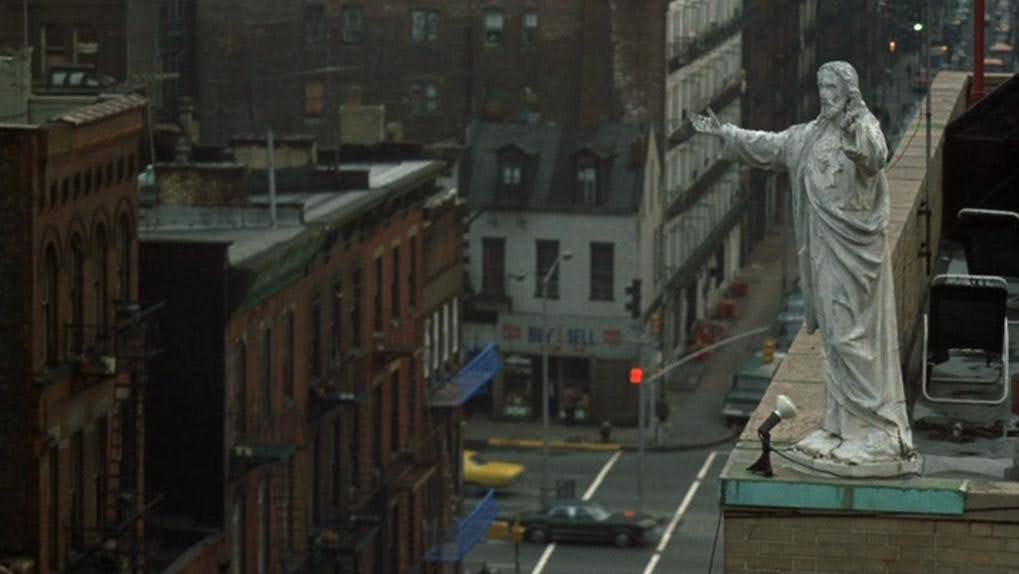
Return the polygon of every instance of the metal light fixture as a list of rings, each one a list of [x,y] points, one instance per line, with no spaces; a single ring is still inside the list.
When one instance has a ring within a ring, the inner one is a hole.
[[[773,473],[770,458],[771,449],[770,438],[770,431],[782,421],[794,419],[797,415],[797,409],[794,403],[785,395],[779,395],[776,400],[776,408],[758,428],[757,432],[762,444],[762,453],[756,462],[746,469],[752,473],[760,476],[771,477]]]

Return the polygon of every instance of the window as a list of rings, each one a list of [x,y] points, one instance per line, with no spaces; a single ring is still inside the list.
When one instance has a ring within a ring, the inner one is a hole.
[[[409,240],[409,257],[407,278],[408,290],[408,308],[413,309],[416,305],[416,291],[417,247],[417,236],[412,236]]]
[[[505,248],[505,238],[482,238],[483,265],[482,282],[482,293],[489,295],[505,295],[505,270],[504,266]]]
[[[84,257],[82,241],[80,235],[74,235],[71,240],[70,292],[71,306],[71,334],[70,348],[75,353],[83,352],[84,336]]]
[[[390,374],[390,400],[391,404],[390,409],[390,448],[393,454],[397,454],[401,446],[400,435],[400,417],[401,411],[400,406],[401,384],[400,373],[398,369]]]
[[[411,437],[416,436],[416,427],[419,401],[418,396],[419,384],[419,363],[416,356],[411,356],[411,367],[409,373],[409,388],[407,394],[407,405],[406,409],[407,415],[407,426]]]
[[[362,286],[361,274],[360,270],[353,270],[351,277],[352,296],[349,307],[351,336],[351,344],[355,347],[360,347],[361,343],[361,334],[362,330],[361,321],[361,313],[360,308],[361,304]]]
[[[269,491],[268,477],[263,476],[259,484],[257,499],[259,511],[258,538],[259,536],[258,559],[258,574],[266,574],[269,572],[269,538],[270,526]]]
[[[285,339],[284,346],[283,372],[284,380],[283,390],[285,399],[293,399],[294,393],[295,365],[295,315],[293,309],[288,309],[285,314],[284,327],[284,335]]]
[[[331,344],[331,355],[334,364],[339,364],[342,354],[342,308],[343,292],[342,281],[338,279],[333,283],[332,290],[332,303],[330,324]]]
[[[95,64],[99,50],[99,44],[96,29],[90,26],[75,27],[74,34],[75,43],[74,48],[76,63],[85,64]]]
[[[108,316],[106,304],[107,299],[108,247],[105,229],[103,226],[98,226],[95,235],[95,255],[94,290],[97,333],[101,336],[105,334]]]
[[[501,167],[501,185],[504,190],[513,189],[519,189],[521,183],[522,173],[522,168],[519,161],[507,160]]]
[[[343,23],[342,36],[343,41],[348,44],[358,44],[362,42],[363,30],[363,17],[362,8],[358,6],[346,6],[342,12],[342,21]]]
[[[445,361],[449,359],[451,348],[451,330],[452,332],[450,317],[450,305],[448,302],[443,305],[442,310],[443,340],[443,352],[442,359]]]
[[[423,366],[425,380],[429,377],[431,370],[431,348],[432,344],[431,337],[431,317],[425,318],[423,344]]]
[[[434,115],[438,113],[440,108],[439,95],[439,87],[437,83],[433,81],[417,81],[410,84],[410,94],[411,110],[414,115]]]
[[[133,262],[131,228],[127,216],[123,215],[120,220],[118,234],[119,245],[118,248],[118,254],[120,259],[118,279],[119,283],[118,294],[121,302],[127,303],[132,301],[131,279],[132,263]]]
[[[383,330],[383,316],[382,297],[383,275],[383,258],[380,256],[374,258],[374,264],[373,305],[373,328],[375,333],[381,333]]]
[[[96,191],[100,191],[104,185],[104,177],[103,166],[99,165],[95,170],[95,187]]]
[[[58,334],[59,326],[58,311],[59,307],[58,302],[59,269],[56,251],[54,245],[48,245],[45,252],[45,272],[43,296],[43,312],[44,316],[43,327],[43,335],[46,364],[53,365],[58,361]]]
[[[270,418],[272,404],[271,399],[271,377],[272,371],[271,348],[271,328],[267,328],[262,331],[261,352],[260,396],[261,416],[259,420],[266,421]]]
[[[411,13],[411,37],[413,42],[417,44],[428,42],[433,42],[438,39],[440,22],[440,16],[437,10],[414,9]]]
[[[539,20],[538,13],[534,11],[529,11],[524,13],[523,20],[523,42],[525,46],[535,46],[537,39],[537,33]]]
[[[308,350],[309,354],[308,361],[309,375],[311,379],[317,379],[322,375],[321,360],[321,306],[317,296],[311,303],[309,322],[309,341]]]
[[[67,62],[67,56],[65,48],[65,33],[63,28],[60,24],[54,23],[45,23],[42,28],[41,33],[42,39],[41,43],[44,47],[44,53],[45,57],[42,66],[44,70],[49,68],[50,66],[59,65]]]
[[[107,451],[107,440],[108,430],[106,417],[98,418],[96,429],[96,438],[94,482],[95,525],[97,529],[102,529],[105,525],[106,493]]]
[[[73,178],[73,185],[72,198],[77,199],[81,193],[82,185],[82,176],[81,172],[77,172]]]
[[[119,183],[123,181],[125,174],[125,162],[124,157],[120,157],[117,161],[117,177],[116,181]]]
[[[351,487],[355,489],[360,487],[361,481],[361,453],[360,449],[361,425],[361,406],[355,406],[352,410],[351,431],[348,435],[347,440],[347,449],[350,456],[350,467]]]
[[[314,46],[323,43],[327,38],[325,7],[323,4],[306,4],[304,8],[304,42],[306,47]]]
[[[583,203],[589,205],[593,205],[598,203],[598,185],[597,168],[595,160],[589,157],[582,157],[577,159],[577,177],[576,182],[578,199]]]
[[[312,500],[312,519],[313,525],[317,525],[320,520],[319,500],[320,500],[321,452],[321,434],[315,434],[313,441],[312,451],[313,459],[311,496]]]
[[[236,415],[234,421],[235,442],[243,438],[246,431],[247,415],[247,370],[246,341],[240,338],[234,345],[233,367],[234,375],[234,402]]]
[[[84,194],[87,195],[93,191],[93,170],[89,167],[84,173]]]
[[[391,316],[394,321],[399,320],[401,315],[400,302],[400,250],[399,246],[395,246],[392,251],[392,266],[390,276]]]
[[[451,352],[456,353],[459,349],[459,329],[460,325],[459,320],[459,301],[458,297],[454,297],[451,306]]]
[[[283,547],[290,552],[294,549],[294,529],[295,525],[294,514],[295,483],[296,477],[296,464],[295,457],[291,456],[288,460],[284,486],[285,492],[283,503],[284,542]]]
[[[60,534],[61,530],[59,498],[60,494],[59,451],[58,445],[53,445],[49,451],[49,477],[49,559],[51,566],[51,570],[58,570],[60,551]]]
[[[332,503],[335,508],[341,506],[342,494],[341,450],[342,438],[342,419],[338,416],[333,419],[332,478]]]
[[[504,14],[499,11],[487,11],[484,16],[484,30],[485,34],[484,39],[485,45],[491,47],[497,47],[502,44],[505,19]]]
[[[433,315],[432,322],[433,364],[433,369],[438,370],[443,358],[443,350],[444,334],[442,331],[443,325],[441,311],[437,311]]]
[[[379,385],[372,402],[373,408],[373,441],[373,468],[380,469],[383,465],[383,407],[384,405],[383,386]]]
[[[232,560],[231,558],[232,571],[236,574],[242,574],[246,571],[244,561],[246,553],[245,546],[245,531],[247,524],[244,515],[244,496],[242,491],[238,491],[235,495],[233,502],[231,516],[232,544]]]
[[[536,255],[535,296],[539,298],[545,296],[550,299],[559,299],[559,294],[558,283],[559,269],[557,265],[555,272],[549,277],[547,285],[547,293],[542,293],[542,282],[555,262],[559,255],[559,245],[558,241],[552,240],[536,240]]]
[[[71,461],[72,469],[70,522],[72,546],[79,549],[83,548],[84,542],[84,494],[85,490],[84,451],[84,433],[80,430],[73,434],[71,448]]]
[[[613,284],[614,245],[610,243],[591,243],[591,255],[590,300],[595,301],[610,301],[614,300]]]
[[[305,84],[305,115],[316,117],[324,115],[325,104],[324,86],[322,82],[316,81],[314,82],[309,82]]]

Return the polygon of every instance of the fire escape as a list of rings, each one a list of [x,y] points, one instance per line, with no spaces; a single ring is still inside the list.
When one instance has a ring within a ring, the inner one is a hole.
[[[459,517],[439,516],[430,528],[426,541],[428,548],[425,558],[427,562],[438,564],[452,563],[459,564],[471,549],[482,539],[497,516],[498,508],[493,492],[489,491],[473,509]],[[460,418],[463,405],[501,370],[501,361],[496,344],[490,343],[465,364],[457,374],[445,379],[440,378],[430,383],[428,401],[429,421],[435,416],[444,419],[449,426],[455,425]],[[461,461],[450,459],[448,439],[444,436],[441,442],[441,451],[444,461],[443,499],[455,501],[457,507],[462,511],[460,497],[460,473]]]
[[[162,501],[160,496],[147,501],[138,481],[141,430],[144,426],[142,416],[144,404],[143,394],[147,364],[158,352],[158,326],[152,319],[163,308],[163,303],[150,304],[117,302],[115,323],[111,326],[72,324],[67,326],[69,343],[66,364],[70,367],[72,390],[81,390],[113,379],[114,409],[109,418],[107,448],[102,472],[96,474],[96,496],[100,507],[93,527],[86,527],[81,516],[83,504],[74,505],[67,537],[78,550],[70,553],[66,572],[138,572],[144,570],[144,523],[147,513]],[[74,496],[81,500],[88,494],[76,492]]]

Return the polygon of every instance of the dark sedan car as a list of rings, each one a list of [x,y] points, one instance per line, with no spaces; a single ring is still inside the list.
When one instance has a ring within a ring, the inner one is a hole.
[[[557,501],[545,511],[525,514],[521,518],[521,524],[525,529],[525,536],[530,541],[540,543],[551,541],[611,542],[620,547],[657,542],[661,535],[661,528],[655,520],[648,516],[630,512],[610,513],[597,503],[580,501],[562,501]]]

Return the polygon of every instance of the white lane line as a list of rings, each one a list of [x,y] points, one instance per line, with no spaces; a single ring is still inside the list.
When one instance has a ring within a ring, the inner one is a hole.
[[[682,501],[675,512],[654,553],[643,572],[643,574],[652,574],[674,533],[676,528],[695,496],[700,486],[707,476],[710,467],[718,455],[718,451],[712,451],[705,461],[695,479],[691,484]]]
[[[603,467],[583,495],[582,500],[587,501],[592,497],[599,487],[608,473],[620,457],[623,451],[616,451]],[[546,566],[550,558],[556,547],[556,543],[550,543],[546,547],[532,571],[532,574],[541,574]]]
[[[607,462],[583,495],[582,500],[587,501],[590,499],[600,486],[607,474],[615,464],[622,454],[622,451],[617,451]]]

